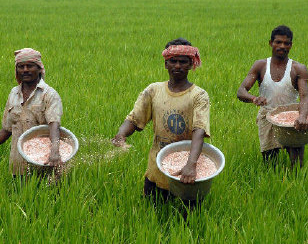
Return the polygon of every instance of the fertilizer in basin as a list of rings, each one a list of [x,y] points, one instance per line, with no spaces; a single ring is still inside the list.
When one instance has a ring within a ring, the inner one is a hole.
[[[272,115],[271,118],[275,123],[288,126],[294,126],[295,119],[296,120],[299,116],[299,111],[288,111],[284,112],[281,112],[275,115]]]
[[[42,165],[48,161],[50,155],[51,147],[51,142],[49,138],[50,137],[35,137],[31,139],[26,141],[23,145],[23,150],[26,155],[32,160]],[[71,145],[62,140],[60,140],[59,153],[60,153],[61,161],[65,161],[69,158],[73,151],[73,149]]]
[[[178,151],[180,152],[175,152],[170,154],[165,157],[161,164],[161,166],[162,170],[170,175],[171,175],[182,169],[186,164],[190,153],[189,151]],[[197,176],[196,174],[196,179],[198,179],[210,176],[214,174],[217,170],[216,164],[210,159],[211,158],[206,157],[202,152],[197,162],[196,168]],[[174,176],[179,178],[181,177],[179,176]]]

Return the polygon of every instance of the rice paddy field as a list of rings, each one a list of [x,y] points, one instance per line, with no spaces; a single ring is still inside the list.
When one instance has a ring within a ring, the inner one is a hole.
[[[33,176],[27,183],[12,179],[8,169],[10,140],[0,146],[0,243],[308,243],[308,199],[307,162],[302,169],[290,170],[288,156],[284,153],[280,154],[278,167],[267,167],[263,164],[255,122],[258,108],[253,105],[240,102],[236,96],[237,89],[255,60],[268,57],[272,54],[268,43],[272,29],[281,24],[289,25],[294,34],[293,46],[290,54],[291,58],[307,65],[308,5],[307,0],[223,0],[132,0],[94,0],[90,1],[72,0],[10,0],[0,0],[0,111],[2,115],[9,92],[16,84],[14,73],[14,51],[26,47],[31,47],[40,51],[46,70],[46,82],[57,90],[62,97],[64,109],[62,125],[75,133],[80,143],[80,150],[72,162],[70,172],[56,185],[49,186],[45,180],[40,182]],[[127,140],[133,146],[126,152],[112,146],[110,141],[133,106],[138,95],[145,87],[154,82],[169,80],[161,53],[167,42],[178,37],[186,38],[199,48],[203,62],[202,67],[189,74],[189,80],[208,91],[211,101],[211,139],[204,139],[219,148],[226,157],[226,167],[214,181],[210,192],[199,207],[191,211],[187,209],[187,220],[182,216],[186,208],[179,199],[174,199],[165,204],[154,205],[142,195],[144,176],[153,135],[151,123],[141,132],[137,132]],[[256,86],[251,92],[258,95]]]

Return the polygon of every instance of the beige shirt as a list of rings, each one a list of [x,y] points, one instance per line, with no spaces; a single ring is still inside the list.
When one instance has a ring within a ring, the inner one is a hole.
[[[43,124],[48,124],[52,122],[60,122],[62,114],[62,102],[58,93],[41,79],[36,88],[30,95],[27,101],[23,104],[23,95],[21,89],[21,85],[14,87],[10,93],[6,105],[2,122],[2,128],[12,133],[12,137],[10,157],[10,169],[14,175],[19,174],[25,174],[27,167],[27,163],[20,155],[17,148],[17,141],[21,134],[32,127]]]
[[[169,189],[167,178],[160,172],[156,164],[156,157],[159,150],[169,143],[185,140],[191,140],[193,130],[199,128],[204,130],[207,136],[210,136],[209,109],[210,111],[209,97],[206,91],[195,85],[182,92],[176,93],[170,91],[168,87],[168,82],[158,82],[150,85],[142,92],[140,94],[135,104],[133,109],[126,118],[138,127],[142,130],[151,119],[153,121],[154,139],[152,147],[149,154],[148,167],[145,175],[150,181],[155,182],[158,187],[165,189]]]

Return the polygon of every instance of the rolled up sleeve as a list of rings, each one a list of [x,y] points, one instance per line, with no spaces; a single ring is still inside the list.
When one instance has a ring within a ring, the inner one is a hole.
[[[140,129],[144,129],[147,123],[151,120],[152,116],[152,101],[150,89],[149,87],[144,90],[144,91],[140,93],[137,100],[136,101],[133,109],[126,118],[126,119],[130,121],[136,126]]]
[[[45,117],[48,124],[52,122],[61,122],[61,117],[63,113],[62,101],[60,96],[55,90],[51,90],[53,91],[47,93],[46,96],[45,105],[46,103]]]
[[[210,102],[208,94],[204,91],[202,91],[195,96],[194,101],[193,123],[192,127],[194,128],[192,129],[198,129],[196,128],[203,129],[205,132],[206,136],[210,137]]]
[[[10,113],[9,113],[12,108],[12,107],[9,101],[10,101],[10,95],[9,97],[6,104],[3,116],[2,123],[2,128],[10,132],[12,132],[12,119],[10,117]]]

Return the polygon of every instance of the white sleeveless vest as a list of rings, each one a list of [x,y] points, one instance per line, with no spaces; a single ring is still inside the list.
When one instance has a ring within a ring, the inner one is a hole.
[[[266,72],[259,88],[259,96],[265,97],[267,99],[267,103],[266,108],[274,108],[280,105],[283,105],[291,103],[296,103],[298,96],[298,91],[293,87],[290,74],[292,65],[292,59],[289,59],[286,68],[283,78],[278,82],[273,81],[271,77],[270,67],[271,61],[271,57],[267,59],[267,63]]]

